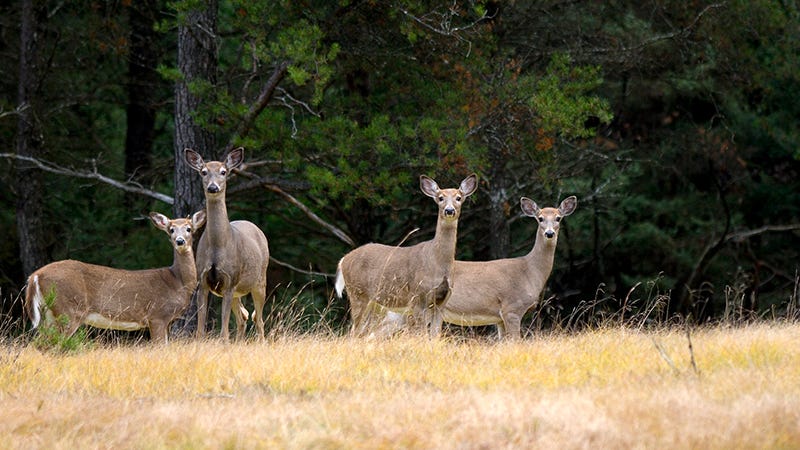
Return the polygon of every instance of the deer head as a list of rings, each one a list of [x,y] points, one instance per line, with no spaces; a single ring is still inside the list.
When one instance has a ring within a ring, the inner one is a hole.
[[[198,153],[191,149],[184,149],[185,160],[190,167],[200,173],[206,195],[212,197],[224,195],[226,188],[226,181],[232,170],[240,166],[244,158],[244,149],[240,147],[229,152],[222,162],[218,161],[213,161],[206,163]]]

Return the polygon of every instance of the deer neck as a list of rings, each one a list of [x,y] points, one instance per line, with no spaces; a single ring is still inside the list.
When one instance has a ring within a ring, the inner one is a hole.
[[[546,276],[550,274],[553,266],[558,235],[548,240],[541,231],[537,231],[534,245],[531,251],[525,257],[528,264],[529,271],[533,272],[537,272]]]
[[[433,262],[439,267],[447,267],[449,273],[449,269],[452,265],[455,258],[455,250],[457,238],[457,220],[450,221],[438,220],[435,235],[433,240],[431,241],[432,257]]]
[[[216,248],[222,247],[232,241],[232,230],[227,212],[225,195],[214,198],[206,198],[207,217],[205,234],[211,247]]]
[[[173,264],[170,268],[170,270],[183,286],[189,287],[193,289],[197,282],[197,272],[193,254],[192,251],[179,252],[178,250],[174,250],[174,255]]]

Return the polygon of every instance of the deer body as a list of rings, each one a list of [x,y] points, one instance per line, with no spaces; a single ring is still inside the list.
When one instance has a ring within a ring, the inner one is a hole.
[[[44,320],[51,321],[62,315],[67,319],[61,330],[67,336],[72,335],[81,324],[107,329],[134,330],[149,328],[151,339],[158,342],[167,342],[169,324],[185,310],[197,285],[197,276],[192,248],[192,232],[202,226],[205,217],[202,210],[189,219],[169,220],[166,216],[151,212],[151,219],[156,226],[169,234],[174,250],[173,266],[163,268],[140,270],[123,270],[71,260],[58,261],[47,265],[34,272],[29,278],[26,292],[25,305],[34,329],[38,327],[44,314]],[[45,298],[52,290],[55,294],[52,304],[46,305]]]
[[[232,150],[225,158],[223,162],[213,161],[205,163],[199,154],[190,149],[184,150],[187,163],[202,175],[208,217],[205,231],[198,244],[196,261],[199,282],[197,338],[205,337],[208,299],[209,292],[222,298],[222,338],[229,340],[228,322],[233,311],[237,324],[237,340],[244,337],[248,313],[241,303],[241,297],[251,293],[255,309],[253,316],[259,338],[264,339],[263,307],[266,301],[267,269],[269,260],[268,240],[261,230],[251,222],[242,220],[229,222],[225,197],[227,176],[243,162],[243,148]]]
[[[521,317],[537,303],[552,270],[560,222],[563,217],[573,213],[577,205],[577,199],[572,196],[564,200],[558,208],[540,208],[531,200],[524,197],[520,201],[524,214],[537,219],[539,224],[533,248],[526,256],[482,262],[456,261],[453,270],[454,286],[450,297],[443,307],[442,321],[463,326],[496,325],[499,337],[520,338]],[[440,322],[432,325],[434,333],[439,333]]]
[[[477,177],[473,174],[463,180],[458,189],[439,189],[435,181],[425,176],[421,176],[420,183],[422,192],[438,201],[439,211],[434,239],[408,247],[391,246],[374,243],[364,245],[350,252],[340,260],[337,271],[336,288],[339,297],[346,290],[351,307],[352,331],[358,335],[367,329],[369,317],[375,309],[402,314],[410,314],[423,324],[429,320],[425,317],[428,313],[439,314],[441,306],[449,296],[457,234],[457,228],[462,202],[477,189]]]

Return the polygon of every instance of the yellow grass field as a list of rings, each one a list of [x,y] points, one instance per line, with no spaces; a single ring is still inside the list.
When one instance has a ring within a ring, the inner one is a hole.
[[[515,343],[497,343],[474,339],[451,338],[435,341],[409,335],[378,342],[323,334],[280,337],[263,343],[173,342],[167,347],[144,345],[99,347],[68,355],[44,354],[33,347],[8,345],[0,349],[0,449],[173,448],[286,448],[290,449],[457,448],[461,449],[596,448],[800,448],[800,324],[763,323],[741,327],[694,328],[691,337],[697,370],[693,370],[687,336],[682,328],[658,331],[609,328],[572,334],[547,333]]]

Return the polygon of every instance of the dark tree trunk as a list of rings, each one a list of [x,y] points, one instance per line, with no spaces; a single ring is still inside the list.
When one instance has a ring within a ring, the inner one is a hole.
[[[160,7],[158,0],[144,0],[140,2],[133,2],[129,8],[130,40],[130,49],[128,67],[128,80],[127,131],[125,147],[125,173],[127,178],[135,178],[145,182],[150,168],[155,129],[156,108],[159,76],[155,69],[159,63],[158,37],[154,29]]]
[[[489,181],[488,185],[490,206],[489,223],[489,255],[490,259],[506,258],[509,254],[510,240],[509,214],[510,208],[508,199],[509,181],[506,166],[507,159],[505,151],[501,148],[490,148],[490,160]]]
[[[39,12],[35,8],[33,0],[24,0],[22,4],[18,96],[18,104],[20,108],[18,119],[16,143],[16,153],[21,156],[39,157],[42,146],[41,130],[38,121],[37,95],[38,75],[38,16]],[[43,190],[41,173],[26,162],[18,161],[16,165],[17,192],[16,219],[19,241],[21,262],[26,276],[49,261],[43,223]]]
[[[205,204],[199,175],[185,163],[184,156],[184,148],[192,148],[208,160],[215,158],[216,143],[214,133],[203,129],[194,122],[192,115],[201,103],[202,99],[190,92],[189,85],[193,80],[206,80],[214,84],[217,65],[217,44],[216,40],[217,4],[216,0],[208,0],[204,10],[195,10],[187,13],[184,22],[179,25],[178,34],[178,67],[183,77],[175,86],[175,186],[173,211],[174,217],[185,217],[203,208]],[[173,333],[187,335],[195,331],[197,326],[197,304],[195,297],[182,318],[176,320],[173,326]]]

